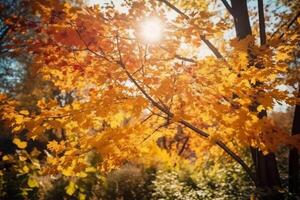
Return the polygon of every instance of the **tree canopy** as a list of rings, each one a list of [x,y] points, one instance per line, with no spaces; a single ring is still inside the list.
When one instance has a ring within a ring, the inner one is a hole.
[[[171,166],[188,165],[202,166],[210,160],[217,160],[224,156],[230,161],[238,162],[257,186],[258,179],[249,161],[243,157],[246,149],[253,148],[265,155],[275,153],[283,147],[300,149],[300,134],[292,134],[275,121],[266,113],[272,113],[278,105],[284,104],[283,109],[298,104],[299,70],[299,2],[266,1],[264,6],[261,1],[249,1],[247,13],[236,10],[237,2],[217,1],[168,1],[164,0],[124,1],[120,6],[112,3],[100,5],[92,5],[79,1],[41,1],[37,0],[25,3],[31,13],[26,16],[8,15],[3,23],[10,28],[7,33],[11,38],[6,48],[15,49],[13,55],[26,54],[31,60],[26,63],[28,77],[25,81],[23,91],[14,96],[8,93],[1,94],[1,104],[2,118],[16,136],[24,133],[25,137],[16,137],[13,141],[19,149],[26,149],[29,141],[41,140],[46,134],[55,135],[55,139],[48,139],[46,161],[41,170],[45,174],[62,174],[66,176],[84,177],[89,170],[110,171],[129,161],[146,164],[161,163]],[[251,21],[250,30],[240,28],[238,24],[245,13]],[[102,158],[95,168],[91,167],[91,156],[94,152]],[[26,53],[17,49],[19,44],[26,46]]]

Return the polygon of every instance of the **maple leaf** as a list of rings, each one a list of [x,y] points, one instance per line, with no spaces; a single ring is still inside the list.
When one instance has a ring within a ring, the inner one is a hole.
[[[23,149],[27,147],[27,142],[26,141],[22,141],[18,138],[14,138],[13,141],[14,144],[16,144],[18,148]]]

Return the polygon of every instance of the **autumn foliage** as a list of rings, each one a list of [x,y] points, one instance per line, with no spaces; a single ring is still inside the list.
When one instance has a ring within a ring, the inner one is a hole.
[[[18,26],[17,32],[29,35],[29,39],[14,38],[14,45],[23,42],[32,58],[28,74],[36,78],[28,80],[39,86],[26,93],[15,96],[1,94],[1,106],[2,118],[15,135],[13,142],[20,149],[26,149],[29,141],[46,141],[47,149],[46,162],[39,168],[42,174],[62,174],[69,177],[86,177],[92,171],[108,172],[129,161],[151,166],[154,163],[172,166],[185,165],[203,166],[209,160],[215,160],[225,156],[228,162],[237,161],[255,182],[249,161],[243,160],[244,152],[251,147],[259,149],[263,154],[274,153],[283,147],[300,149],[300,134],[291,135],[287,130],[282,128],[267,115],[279,104],[284,103],[291,107],[299,103],[298,94],[299,71],[296,60],[299,53],[299,18],[288,27],[278,25],[273,16],[265,19],[271,28],[266,30],[267,41],[262,46],[259,42],[258,22],[253,24],[252,34],[242,39],[227,34],[233,27],[233,21],[221,2],[215,4],[218,9],[211,9],[209,1],[172,1],[124,1],[123,11],[109,4],[105,6],[88,6],[80,2],[49,1],[32,1],[27,5],[35,16],[32,24],[14,24],[14,19],[9,19],[5,22],[10,26]],[[152,42],[140,35],[143,22],[150,18],[159,19],[162,27],[161,40]],[[100,155],[102,161],[91,167],[91,157],[95,154]],[[45,134],[55,135],[55,139],[45,139]],[[27,101],[29,95],[34,95],[34,101]],[[283,16],[282,19],[288,21],[291,16]],[[49,90],[57,91],[49,95]],[[25,133],[23,138],[17,136]]]

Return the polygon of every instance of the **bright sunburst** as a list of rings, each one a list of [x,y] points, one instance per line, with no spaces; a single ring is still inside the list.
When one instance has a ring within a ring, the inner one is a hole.
[[[161,21],[157,18],[155,17],[151,17],[153,18],[149,18],[142,22],[140,26],[141,30],[141,35],[143,39],[144,40],[148,42],[156,42],[160,40],[162,36],[162,25]]]

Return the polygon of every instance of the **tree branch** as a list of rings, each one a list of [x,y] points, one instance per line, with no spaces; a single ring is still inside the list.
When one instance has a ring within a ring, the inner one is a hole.
[[[183,153],[187,145],[189,140],[189,136],[188,135],[185,139],[183,144],[181,148],[178,153],[179,156]]]
[[[200,34],[200,39],[204,42],[217,58],[224,60],[225,60],[221,53],[218,50],[208,39],[206,39],[205,35]],[[166,0],[157,0],[162,2],[179,14],[187,20],[190,20],[190,17],[184,13],[179,9],[175,6]]]
[[[296,15],[290,20],[292,21],[289,21],[281,25],[271,36],[272,39],[274,35],[280,31],[280,29],[286,25],[287,25],[287,28],[291,28],[290,27],[297,19],[300,15],[300,11],[298,11]],[[279,37],[280,38],[282,38],[284,34],[283,32]]]
[[[158,103],[144,90],[142,86],[140,86],[134,78],[127,70],[123,62],[118,62],[122,69],[123,68],[125,72],[128,77],[134,84],[143,94],[152,104],[152,105],[156,107],[161,111],[166,114],[169,118],[173,118],[174,114],[163,106]],[[226,146],[227,145],[220,141],[216,141],[216,144],[222,149],[237,162],[239,163],[250,177],[253,182],[256,183],[256,180],[254,175],[251,170],[243,160]],[[183,120],[181,120],[177,122],[192,130],[202,137],[207,138],[209,137],[209,134],[194,126],[188,122],[182,119]]]
[[[177,54],[175,54],[174,57],[180,60],[193,63],[197,63],[197,61],[191,58],[184,57]],[[164,47],[161,46],[159,47],[168,52],[168,50]]]
[[[224,57],[223,57],[216,47],[207,39],[206,38],[204,35],[200,35],[201,40],[205,43],[208,47],[218,59],[221,59],[225,61]]]
[[[300,15],[300,10],[295,17],[288,23],[287,29],[289,29],[291,25],[295,22]],[[281,39],[284,35],[286,33],[282,33],[279,38]]]
[[[158,130],[169,125],[169,124],[168,120],[167,122],[165,122],[157,127],[153,132],[145,137],[140,144],[144,143],[145,141],[149,139],[152,135],[158,131],[160,131]]]
[[[197,61],[193,59],[184,57],[176,54],[175,57],[176,58],[180,60],[193,63],[197,63]]]
[[[169,119],[173,119],[174,115],[168,108],[163,105],[159,103],[147,93],[145,89],[140,85],[126,68],[125,64],[122,60],[121,50],[119,44],[119,39],[117,35],[117,48],[119,56],[119,60],[114,62],[122,68],[129,79],[140,91],[145,97],[145,98],[149,100],[152,105],[157,108],[162,112],[166,114]],[[254,183],[256,184],[256,180],[254,175],[251,170],[243,160],[222,142],[218,140],[218,141],[214,142],[222,149],[232,158],[241,165],[246,172]],[[183,119],[182,119],[177,122],[192,130],[199,135],[205,138],[209,138],[209,134],[202,130],[196,127],[187,121]],[[100,58],[104,59],[108,61],[112,61],[109,59],[104,55],[99,54],[88,47],[86,43],[84,42],[87,49],[87,50]],[[80,35],[79,31],[77,33]]]
[[[157,0],[162,2],[179,14],[187,20],[191,19],[190,18],[189,16],[184,13],[175,6],[168,1],[166,0]]]
[[[226,8],[230,14],[234,17],[233,9],[232,8],[227,1],[228,0],[221,0]]]

